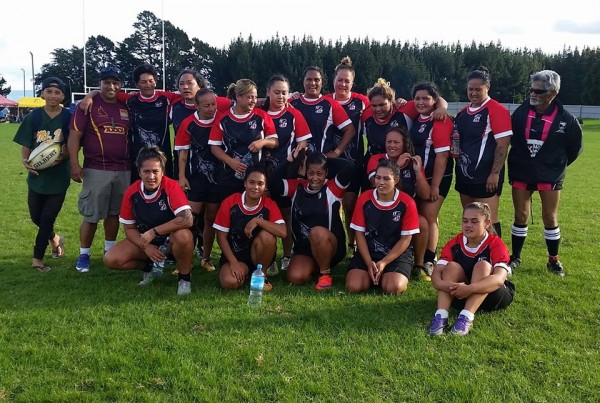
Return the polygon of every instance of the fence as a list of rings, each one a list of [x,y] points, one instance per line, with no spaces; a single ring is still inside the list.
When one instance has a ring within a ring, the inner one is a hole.
[[[600,119],[600,106],[578,105],[564,105],[565,109],[572,113],[575,117],[580,118]],[[449,102],[448,109],[448,113],[452,115],[456,115],[462,108],[469,103],[463,102]],[[502,105],[506,107],[511,113],[518,108],[522,104],[504,103]]]

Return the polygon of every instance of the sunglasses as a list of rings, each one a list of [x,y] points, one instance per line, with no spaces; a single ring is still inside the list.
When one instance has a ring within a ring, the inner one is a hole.
[[[549,90],[545,89],[538,89],[530,88],[529,91],[529,93],[534,93],[538,95],[541,95],[549,92]]]

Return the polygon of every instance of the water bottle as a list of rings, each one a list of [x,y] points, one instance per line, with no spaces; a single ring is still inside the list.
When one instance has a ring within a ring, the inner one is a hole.
[[[163,244],[159,246],[159,250],[165,255],[165,259],[162,260],[157,262],[154,262],[152,268],[151,272],[153,277],[159,277],[163,275],[164,267],[165,265],[166,255],[168,251],[168,237]]]
[[[265,275],[262,270],[262,264],[258,264],[256,270],[252,274],[250,284],[250,292],[248,300],[248,306],[253,307],[257,307],[261,305],[262,299],[263,291],[265,280]]]
[[[244,164],[248,167],[251,165],[253,156],[252,152],[247,152],[243,157],[241,161]],[[245,172],[243,173],[235,171],[235,177],[238,179],[243,180],[245,177]]]
[[[454,128],[451,137],[451,141],[450,154],[451,158],[458,159],[460,158],[461,151],[460,148],[460,134],[458,130],[457,126],[455,123]]]

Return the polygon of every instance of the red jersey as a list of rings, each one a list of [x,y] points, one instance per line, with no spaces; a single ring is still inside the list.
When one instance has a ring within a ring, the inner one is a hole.
[[[286,106],[283,110],[276,112],[267,111],[273,121],[279,142],[278,148],[268,151],[270,156],[274,163],[274,167],[285,160],[298,142],[309,140],[312,136],[310,129],[303,115],[296,109],[290,106]]]
[[[175,151],[185,149],[189,150],[186,171],[186,176],[188,179],[199,174],[205,175],[210,183],[216,184],[216,180],[215,175],[217,167],[217,160],[211,152],[208,142],[210,133],[214,119],[204,120],[200,119],[197,112],[184,119],[175,137]]]

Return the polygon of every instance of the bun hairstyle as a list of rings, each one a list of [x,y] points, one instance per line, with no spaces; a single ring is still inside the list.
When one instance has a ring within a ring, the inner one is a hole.
[[[393,102],[395,101],[395,90],[391,88],[390,83],[382,78],[378,78],[373,87],[368,90],[367,94],[368,100],[372,100],[373,97],[377,96],[381,96],[390,101]]]
[[[200,100],[201,97],[207,94],[210,94],[215,95],[213,91],[210,89],[206,87],[204,87],[197,91],[194,98],[196,104],[199,104]]]
[[[491,83],[491,79],[489,71],[485,66],[479,66],[474,70],[469,73],[467,78],[467,82],[473,79],[480,79],[482,80],[484,84],[490,85]]]
[[[436,101],[441,95],[439,89],[434,82],[421,82],[416,84],[415,84],[411,91],[412,98],[414,98],[417,91],[421,91],[424,90],[428,92]]]
[[[163,172],[164,174],[167,159],[165,155],[158,146],[154,145],[155,146],[146,146],[141,149],[138,154],[136,159],[135,164],[139,172],[144,162],[151,159],[156,160],[160,163]]]
[[[238,95],[240,96],[246,94],[252,90],[257,90],[257,86],[252,80],[248,79],[240,79],[235,82],[237,83],[232,83],[228,86],[227,91],[227,98],[232,99],[230,100],[235,100]]]
[[[283,82],[287,83],[289,90],[289,81],[287,77],[286,77],[282,74],[273,74],[269,79],[267,83],[267,91],[277,82]],[[267,95],[263,104],[262,107],[265,111],[269,111],[270,101],[270,97]]]
[[[475,202],[471,202],[473,203],[469,203],[464,209],[463,212],[467,210],[477,210],[486,220],[490,220],[491,222],[491,210],[488,204],[487,203]],[[493,225],[490,225],[487,229],[488,233],[496,234],[496,232]]]
[[[186,74],[191,74],[199,87],[202,88],[208,87],[208,83],[204,77],[197,71],[193,69],[184,69],[179,73],[176,84],[176,87],[178,87],[182,76]]]
[[[387,141],[388,134],[393,132],[395,133],[399,133],[403,139],[403,152],[408,153],[412,156],[415,156],[415,150],[408,131],[405,127],[401,126],[396,127],[391,127],[386,130],[385,135]]]
[[[353,66],[352,65],[352,61],[350,57],[346,56],[341,59],[340,63],[336,66],[334,72],[334,76],[335,76],[342,70],[346,70],[350,72],[351,72],[353,77],[355,76],[355,70]]]

